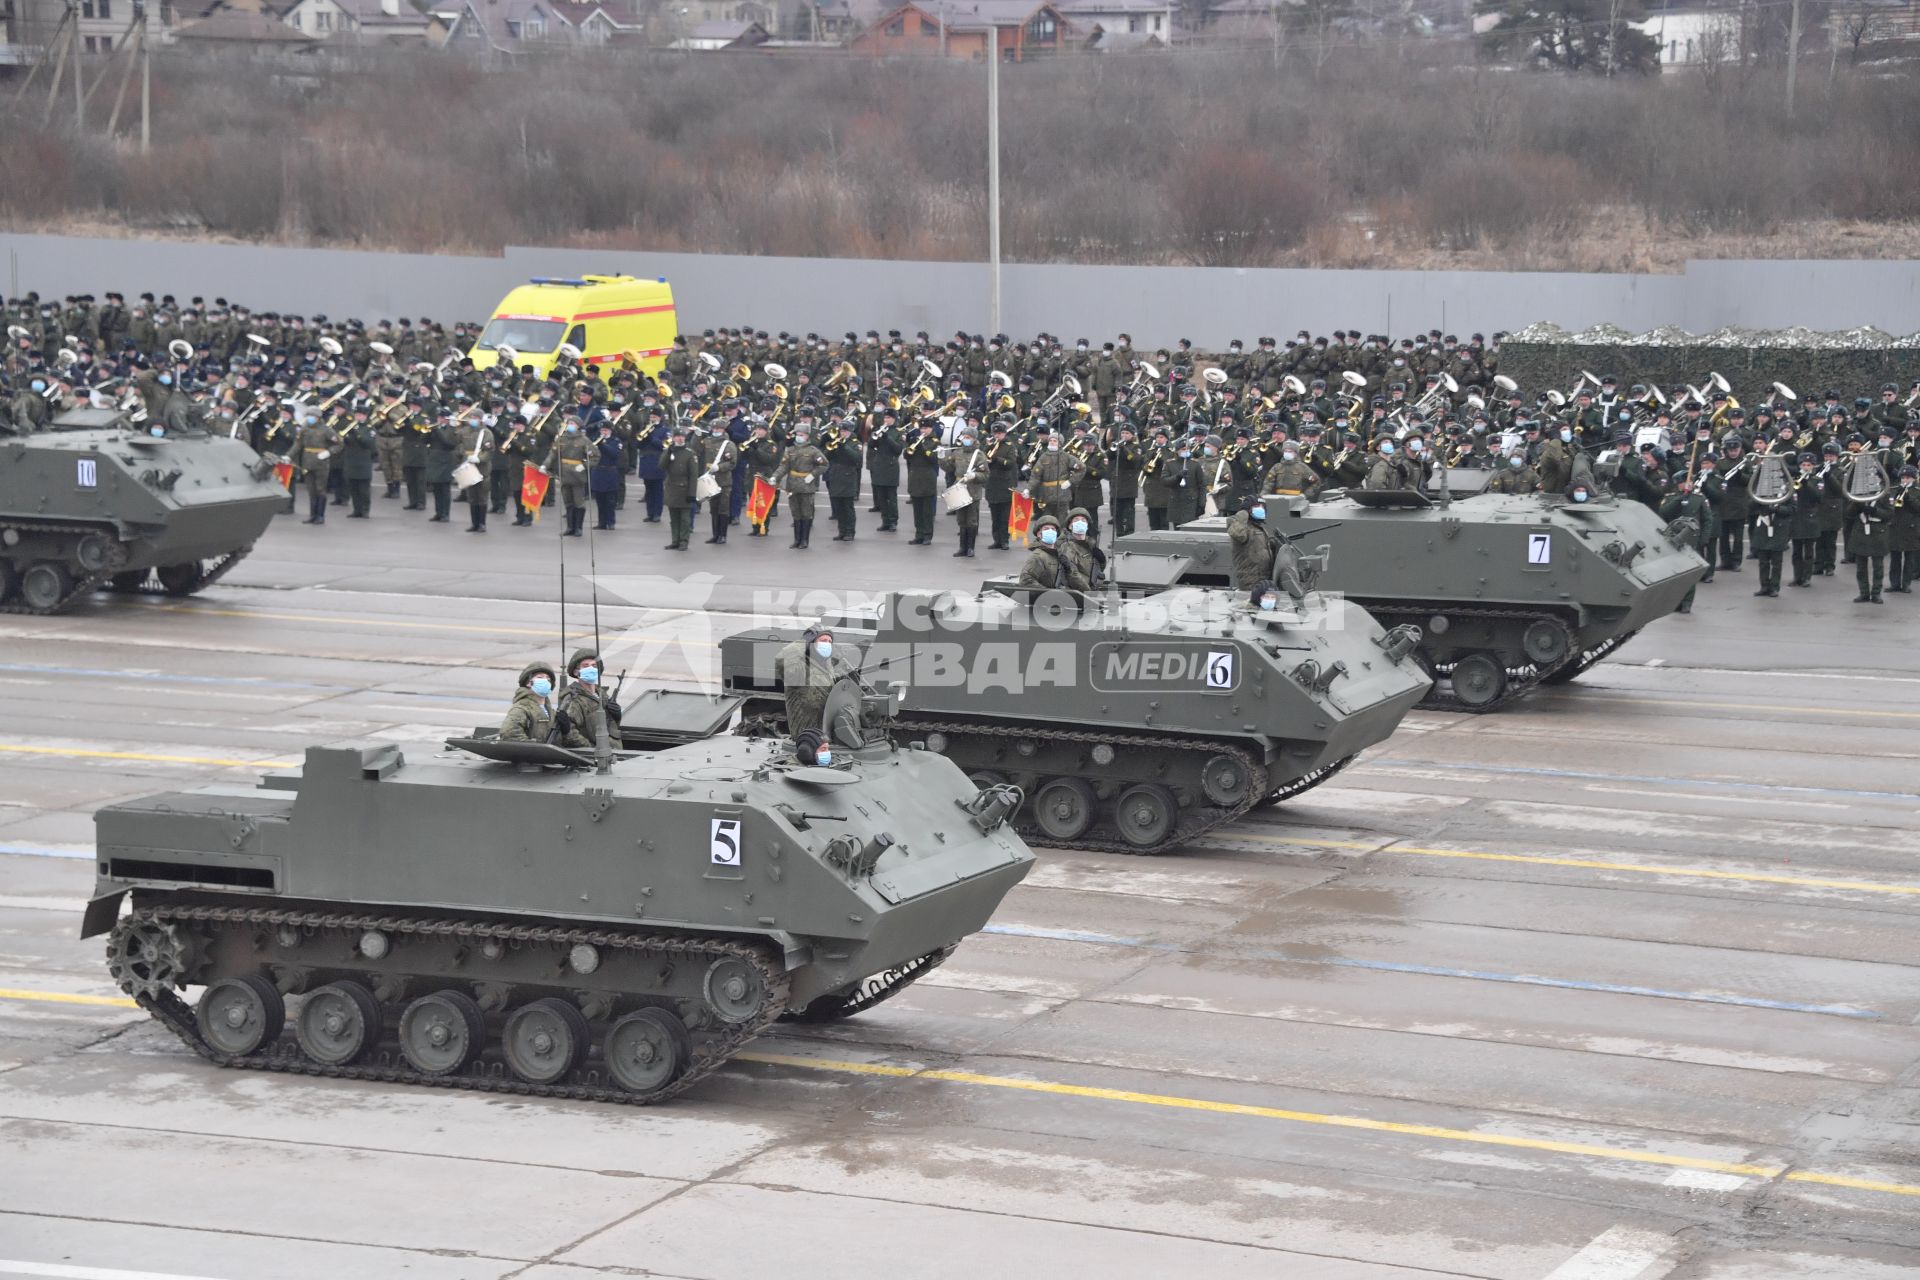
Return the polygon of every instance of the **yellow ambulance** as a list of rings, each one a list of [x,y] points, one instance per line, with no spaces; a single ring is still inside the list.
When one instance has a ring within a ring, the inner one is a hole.
[[[538,277],[508,292],[470,352],[475,368],[488,369],[499,360],[502,348],[510,348],[515,366],[530,366],[542,378],[550,372],[564,343],[580,351],[580,362],[617,367],[624,354],[632,353],[649,376],[658,376],[678,329],[672,290],[664,278],[645,280],[623,275],[584,275],[576,278]]]

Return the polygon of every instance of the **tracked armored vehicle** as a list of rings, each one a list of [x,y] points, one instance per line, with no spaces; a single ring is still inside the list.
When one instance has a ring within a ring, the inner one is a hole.
[[[728,736],[596,761],[557,747],[476,737],[407,751],[391,745],[310,748],[300,771],[267,776],[258,788],[219,786],[116,804],[96,814],[99,875],[82,936],[107,933],[108,968],[119,986],[203,1057],[219,1065],[592,1100],[654,1103],[681,1093],[782,1016],[818,1021],[847,1017],[886,999],[942,962],[1029,870],[1033,856],[1006,821],[1022,799],[1011,787],[983,791],[939,755],[898,745],[872,729],[872,701],[840,687],[829,701],[835,760],[802,765],[787,742]],[[179,992],[201,987],[195,1006]]]
[[[983,787],[1012,782],[1030,799],[1016,821],[1024,837],[1053,846],[1148,854],[1173,850],[1256,806],[1296,796],[1336,774],[1363,749],[1386,739],[1431,683],[1410,654],[1418,636],[1410,627],[1385,632],[1365,612],[1337,599],[1309,598],[1303,612],[1251,613],[1219,592],[1182,590],[1147,599],[1022,592],[1011,587],[979,593],[895,593],[873,607],[827,617],[836,651],[871,680],[905,684],[897,728],[959,764]],[[800,631],[756,628],[721,643],[722,678],[729,692],[747,697],[746,714],[779,722],[784,713],[780,652]]]
[[[1417,655],[1437,681],[1422,708],[1485,712],[1504,706],[1537,684],[1570,681],[1677,606],[1708,569],[1684,529],[1671,528],[1640,502],[1616,498],[1602,494],[1592,503],[1574,504],[1556,496],[1482,494],[1464,499],[1432,500],[1415,491],[1339,491],[1317,500],[1277,495],[1265,499],[1271,525],[1322,564],[1316,586],[1343,594],[1388,626],[1413,625],[1423,632]],[[1166,531],[1139,532],[1118,539],[1115,574],[1137,591],[1152,592],[1166,581],[1237,589],[1225,519],[1215,515]]]
[[[156,585],[170,595],[190,595],[228,572],[251,548],[286,501],[286,491],[271,480],[271,466],[240,441],[203,433],[153,436],[118,411],[82,409],[63,414],[48,432],[0,438],[0,612],[59,614],[103,585],[130,592]]]

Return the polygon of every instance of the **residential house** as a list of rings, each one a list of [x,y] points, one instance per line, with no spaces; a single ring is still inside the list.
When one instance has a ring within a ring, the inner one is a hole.
[[[264,54],[297,53],[316,48],[320,43],[318,38],[295,29],[273,14],[264,11],[217,7],[206,16],[183,24],[173,30],[172,40],[182,47],[200,50],[245,51]]]
[[[673,49],[686,51],[713,51],[748,48],[764,44],[770,39],[768,31],[757,21],[720,20],[700,23],[692,27],[686,35],[672,44]]]
[[[99,54],[110,53],[128,30],[135,15],[133,0],[79,0],[76,11],[83,52]],[[33,57],[50,44],[67,15],[67,0],[0,0],[0,9],[12,14],[7,35],[11,42],[34,49]],[[162,0],[148,6],[149,34],[157,44],[178,21],[204,16],[209,0],[201,0],[198,8],[188,7],[177,13],[174,0]]]
[[[633,17],[625,5],[617,13],[595,0],[548,0],[549,7],[576,43],[589,46],[604,46],[615,42],[641,39],[645,34],[645,24]]]
[[[346,43],[406,45],[425,44],[436,24],[432,15],[415,8],[410,0],[294,0],[290,7],[281,12],[282,20],[295,29],[317,37]]]
[[[565,43],[567,30],[545,0],[463,0],[456,9],[435,13],[447,24],[443,47],[451,51],[481,54],[527,52],[545,47],[551,42]]]
[[[852,52],[879,57],[923,55],[981,60],[990,46],[1003,61],[1020,61],[1057,52],[1083,33],[1052,0],[912,0],[889,10],[848,43]]]
[[[1737,59],[1741,53],[1741,19],[1737,10],[1719,6],[1683,0],[1630,25],[1652,38],[1659,45],[1661,66],[1681,66],[1723,62]]]
[[[1098,47],[1111,49],[1130,43],[1115,37],[1157,35],[1163,43],[1169,39],[1178,5],[1168,0],[1058,0],[1059,11],[1090,39],[1096,32],[1106,36],[1105,40],[1092,42]]]
[[[1839,0],[1830,7],[1827,23],[1827,37],[1834,47],[1844,51],[1851,57],[1888,55],[1910,57],[1916,42],[1920,42],[1920,0]]]

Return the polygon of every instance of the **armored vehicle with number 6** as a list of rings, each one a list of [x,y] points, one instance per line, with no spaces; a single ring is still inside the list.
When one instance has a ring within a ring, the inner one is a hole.
[[[1412,627],[1385,631],[1362,610],[1337,599],[1310,596],[1299,611],[1253,612],[1219,592],[1181,589],[1143,600],[1007,589],[980,593],[892,593],[877,606],[826,617],[836,649],[871,679],[905,686],[897,727],[963,766],[982,787],[1013,783],[1030,799],[1018,820],[1023,836],[1049,845],[1145,854],[1175,849],[1254,807],[1296,796],[1341,771],[1360,751],[1387,738],[1431,683],[1410,654],[1419,636]],[[721,642],[722,677],[729,692],[747,696],[746,715],[780,719],[784,710],[779,653],[799,632],[757,628]]]
[[[48,432],[0,438],[0,612],[56,615],[103,586],[138,591],[153,577],[167,594],[187,596],[218,578],[248,553],[286,500],[286,491],[271,480],[271,467],[241,441],[199,433],[154,436],[119,411],[82,409],[63,414]]]
[[[801,762],[788,742],[727,736],[597,760],[545,744],[457,738],[441,752],[388,745],[309,748],[301,771],[267,776],[258,788],[219,786],[110,805],[96,814],[98,881],[81,933],[107,936],[108,969],[119,986],[203,1057],[219,1065],[607,1101],[657,1102],[686,1090],[783,1015],[812,1021],[845,1018],[891,996],[942,962],[1031,868],[1032,854],[1007,822],[1022,800],[1012,787],[980,788],[940,755],[899,745],[871,726],[885,711],[843,686],[829,700],[833,762]]]

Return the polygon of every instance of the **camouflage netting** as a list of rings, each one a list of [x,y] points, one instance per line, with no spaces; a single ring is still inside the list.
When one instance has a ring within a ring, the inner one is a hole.
[[[1848,401],[1859,394],[1877,398],[1881,384],[1895,381],[1904,392],[1920,375],[1920,332],[1899,338],[1871,327],[1825,333],[1799,328],[1772,330],[1725,328],[1699,336],[1667,325],[1639,335],[1605,324],[1574,333],[1542,322],[1512,334],[1501,342],[1500,371],[1518,380],[1529,395],[1544,388],[1570,389],[1584,370],[1617,377],[1623,394],[1633,383],[1652,382],[1671,395],[1689,384],[1702,385],[1711,370],[1722,373],[1743,405],[1763,400],[1774,381],[1784,382],[1805,398],[1836,388]]]

